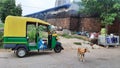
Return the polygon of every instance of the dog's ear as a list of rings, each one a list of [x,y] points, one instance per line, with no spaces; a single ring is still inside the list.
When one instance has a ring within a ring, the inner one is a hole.
[[[90,52],[89,48],[88,50],[87,48],[87,52]]]
[[[85,48],[85,52],[90,52],[88,48]]]
[[[81,48],[78,48],[78,50],[81,50]]]

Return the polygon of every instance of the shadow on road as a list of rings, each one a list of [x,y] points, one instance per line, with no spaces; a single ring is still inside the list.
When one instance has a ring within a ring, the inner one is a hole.
[[[28,57],[36,56],[49,55],[54,54],[54,52],[29,52],[27,56]]]

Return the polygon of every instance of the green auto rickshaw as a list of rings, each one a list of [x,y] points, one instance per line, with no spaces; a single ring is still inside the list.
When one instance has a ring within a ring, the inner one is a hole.
[[[14,51],[16,55],[17,56],[21,58],[27,55],[30,51],[37,50],[37,51],[42,50],[53,50],[57,53],[60,53],[63,48],[60,42],[57,41],[57,34],[52,32],[51,32],[50,28],[51,30],[50,26],[52,26],[48,23],[39,19],[27,17],[11,16],[7,16],[5,20],[4,30],[4,34],[3,39],[4,39],[3,41],[5,50],[6,49],[10,49],[14,50]],[[36,31],[35,37],[35,41],[31,43],[31,42],[28,41],[29,39],[27,32],[27,28],[28,26],[26,25],[35,25]],[[38,27],[41,25],[46,27],[46,32],[48,33],[48,37],[47,38],[45,42],[44,40],[39,38],[39,33],[38,29],[39,31]]]

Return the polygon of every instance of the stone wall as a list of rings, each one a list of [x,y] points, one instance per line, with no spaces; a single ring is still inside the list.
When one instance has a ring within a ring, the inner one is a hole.
[[[76,18],[72,17],[74,18],[70,18],[70,28],[69,29],[73,31],[81,31],[79,29],[80,25],[79,22],[80,24],[80,19]]]
[[[48,22],[54,25],[59,27],[59,26],[65,29],[68,29],[72,31],[82,31],[95,32],[99,32],[101,30],[101,26],[100,21],[96,18],[80,18],[80,19],[72,17],[73,18],[61,18],[51,19],[47,20]],[[108,32],[109,34],[112,33],[119,35],[120,35],[120,22],[119,21],[115,21],[113,25],[109,25],[108,28]]]
[[[97,32],[99,32],[101,28],[101,26],[100,21],[96,18],[81,18],[81,27],[82,31]]]
[[[115,21],[113,25],[109,25],[108,28],[108,34],[114,33],[112,34],[120,35],[120,22],[117,21],[116,23]]]
[[[62,18],[50,19],[46,20],[53,25],[63,27],[61,28],[68,29],[74,31],[82,31],[80,30],[91,32],[96,32],[100,31],[101,26],[100,28],[100,22],[96,19],[98,18],[83,18],[77,19],[79,18],[75,18],[71,17],[73,18]]]
[[[70,18],[56,18],[52,19],[48,19],[47,21],[51,24],[58,27],[62,27],[64,29],[69,29],[70,25]]]

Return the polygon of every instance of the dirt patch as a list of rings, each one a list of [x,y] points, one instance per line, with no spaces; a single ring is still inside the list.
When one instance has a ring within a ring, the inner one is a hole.
[[[9,49],[0,49],[0,52],[11,52],[11,50]]]

